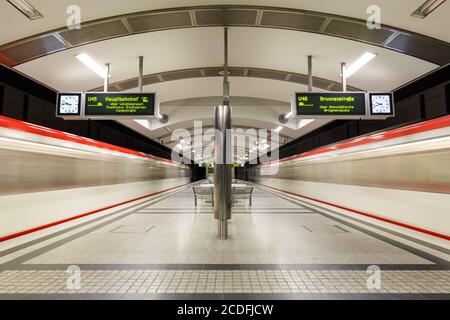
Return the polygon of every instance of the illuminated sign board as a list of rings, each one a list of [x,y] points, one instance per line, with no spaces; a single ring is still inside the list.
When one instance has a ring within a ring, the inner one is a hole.
[[[326,92],[322,93],[314,92],[295,92],[294,103],[295,113],[297,116],[315,118],[361,118],[367,115],[366,100],[366,93],[362,92]]]
[[[144,116],[154,116],[156,107],[156,95],[153,93],[129,93],[87,92],[85,95],[85,105],[84,116],[89,117],[123,117],[138,118]]]
[[[158,96],[154,93],[129,93],[107,92],[74,92],[70,93],[58,93],[56,104],[56,116],[64,119],[71,120],[102,119],[107,120],[122,119],[127,118],[134,119],[154,117],[159,115],[159,101]]]

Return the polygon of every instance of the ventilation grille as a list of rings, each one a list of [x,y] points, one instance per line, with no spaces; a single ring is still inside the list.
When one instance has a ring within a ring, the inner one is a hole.
[[[291,75],[289,79],[290,82],[292,82],[307,85],[308,83],[308,77],[304,75]]]
[[[300,30],[318,31],[322,25],[325,20],[325,17],[304,14],[298,13],[280,12],[272,11],[264,11],[262,17],[260,26],[273,27],[286,28]]]
[[[229,76],[234,77],[245,77],[248,72],[248,70],[241,68],[230,68],[229,71]],[[221,69],[222,73],[220,74],[223,74],[223,72]]]
[[[342,91],[342,85],[340,84],[332,84],[334,85],[330,85],[332,86],[328,88],[328,90],[333,91]],[[348,87],[347,89],[349,89]]]
[[[201,73],[200,70],[184,70],[182,71],[178,71],[160,74],[165,81],[170,81],[184,79],[201,77]]]
[[[313,86],[316,87],[320,88],[325,89],[330,85],[330,81],[328,80],[318,78],[314,78],[313,81]]]
[[[215,25],[226,26],[252,26],[256,25],[257,10],[228,9],[227,9],[214,9],[210,10],[198,10],[194,11],[195,13],[196,21],[198,26],[211,26]]]
[[[287,74],[285,73],[275,71],[259,70],[249,70],[247,76],[250,77],[262,78],[269,79],[284,81],[286,78]]]
[[[160,81],[158,77],[156,76],[151,75],[143,77],[143,85],[148,85],[156,83],[159,83]]]
[[[66,41],[75,46],[87,43],[125,35],[130,33],[129,32],[121,20],[115,20],[89,25],[85,25],[80,29],[69,30],[60,32],[60,36],[64,38]]]
[[[325,29],[325,33],[347,38],[350,38],[382,45],[390,36],[395,32],[387,29],[377,29],[371,30],[367,28],[366,24],[363,24],[349,21],[341,20],[331,20]]]
[[[56,52],[65,48],[65,46],[62,42],[52,35],[48,35],[41,37],[37,38],[0,49],[0,54],[10,60],[18,63],[30,60],[52,52]]]
[[[127,20],[132,29],[136,32],[141,32],[157,30],[176,28],[188,27],[192,26],[190,15],[188,11],[181,11],[179,12],[175,12],[155,14],[151,14],[129,17]]]
[[[429,38],[413,37],[407,34],[401,33],[398,35],[385,45],[387,47],[398,51],[405,52],[416,57],[420,57],[426,52],[431,60],[438,64],[443,65],[450,63],[450,46],[446,43],[435,40],[430,40]]]
[[[117,83],[117,85],[121,87],[123,91],[124,90],[128,90],[133,88],[137,88],[138,86],[138,79],[136,78],[122,82]]]
[[[342,84],[335,82],[330,82],[329,86],[327,88],[323,88],[330,91],[342,91]],[[364,91],[360,89],[350,86],[347,85],[347,91]]]
[[[218,77],[218,76],[222,77],[223,75],[223,67],[218,67],[216,68],[207,68],[202,71],[205,77]],[[246,76],[246,74],[247,70],[243,68],[230,67],[228,71],[230,77],[242,77]]]
[[[207,77],[216,77],[220,76],[220,72],[223,71],[223,68],[207,68],[209,69],[205,69],[204,74]]]
[[[116,90],[118,90],[122,91],[121,87],[119,85],[115,84],[111,85],[108,86],[108,91],[113,92],[119,92]],[[101,92],[104,90],[104,87],[102,87],[98,90],[96,91]]]

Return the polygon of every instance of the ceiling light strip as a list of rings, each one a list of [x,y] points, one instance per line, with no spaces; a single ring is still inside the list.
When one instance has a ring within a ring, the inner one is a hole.
[[[447,0],[428,0],[424,3],[411,14],[411,16],[419,18],[424,18],[427,16]]]
[[[103,79],[107,78],[106,77],[106,73],[105,67],[104,67],[99,64],[91,57],[87,54],[84,53],[76,55],[76,58],[80,61],[99,76]]]
[[[43,18],[43,16],[41,13],[25,0],[7,0],[8,2],[23,14],[31,20],[33,20]]]
[[[345,78],[349,78],[351,76],[376,57],[377,55],[373,53],[367,52],[365,52],[361,57],[357,59],[354,63],[347,68],[346,67],[345,72],[344,74]]]

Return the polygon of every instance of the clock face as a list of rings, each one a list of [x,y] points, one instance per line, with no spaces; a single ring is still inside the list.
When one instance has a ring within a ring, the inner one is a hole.
[[[392,114],[391,96],[387,94],[373,94],[370,96],[371,102],[371,113],[374,114]]]
[[[78,115],[80,112],[80,96],[78,95],[61,95],[60,97],[59,110],[59,114],[71,114]]]

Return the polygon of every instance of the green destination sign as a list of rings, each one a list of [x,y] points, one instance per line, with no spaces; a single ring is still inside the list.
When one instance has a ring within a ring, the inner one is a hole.
[[[93,93],[87,92],[85,95],[85,116],[155,116],[155,93]]]
[[[366,94],[361,92],[334,92],[328,93],[297,92],[295,95],[295,107],[297,116],[309,116],[313,117],[317,116],[328,117],[335,117],[362,116],[366,116]]]

